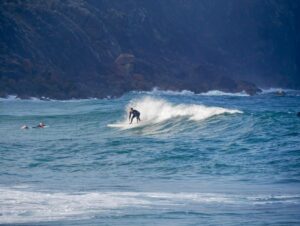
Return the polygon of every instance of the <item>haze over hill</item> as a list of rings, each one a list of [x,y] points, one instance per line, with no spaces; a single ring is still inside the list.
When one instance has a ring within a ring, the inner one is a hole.
[[[299,67],[300,63],[299,10],[300,2],[292,0],[175,0],[154,1],[126,0],[68,0],[64,1],[52,0],[15,1],[1,0],[0,6],[0,97],[15,93],[21,97],[42,96],[61,99],[72,98],[117,96],[131,90],[147,90],[157,87],[174,90],[188,89],[198,93],[214,89],[232,92],[246,91],[252,94],[258,91],[257,86],[269,87],[276,86],[300,89]]]

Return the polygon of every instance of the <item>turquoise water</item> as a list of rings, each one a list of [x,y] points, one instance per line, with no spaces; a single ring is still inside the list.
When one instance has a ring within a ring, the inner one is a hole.
[[[243,93],[233,95],[219,92],[211,92],[199,95],[187,91],[179,92],[166,92],[155,90],[151,92],[133,92],[116,99],[96,100],[45,101],[35,100],[1,99],[0,104],[0,224],[41,225],[292,225],[300,225],[300,118],[295,115],[300,109],[300,96],[298,91],[288,91],[286,96],[280,97],[268,92],[250,97]],[[141,111],[142,123],[129,126],[126,111],[131,105]],[[43,129],[19,129],[23,125],[35,126],[41,121],[48,125]]]

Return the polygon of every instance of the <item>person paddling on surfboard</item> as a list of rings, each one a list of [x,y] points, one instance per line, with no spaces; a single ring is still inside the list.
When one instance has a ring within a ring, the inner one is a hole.
[[[45,128],[46,126],[44,123],[40,122],[37,126],[31,128]]]
[[[133,119],[136,118],[137,118],[137,124],[140,120],[141,122],[140,117],[140,112],[132,108],[130,108],[129,117],[130,124],[132,124]]]
[[[30,128],[26,125],[24,125],[20,128],[23,129],[28,129]]]

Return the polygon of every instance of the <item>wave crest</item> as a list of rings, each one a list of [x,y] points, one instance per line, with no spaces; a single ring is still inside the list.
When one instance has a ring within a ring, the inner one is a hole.
[[[200,93],[199,95],[208,96],[251,96],[244,91],[235,93],[233,93],[225,92],[217,90],[212,90],[204,93]]]
[[[242,113],[241,111],[234,109],[229,109],[218,107],[208,107],[203,105],[193,104],[174,104],[167,101],[163,99],[158,99],[151,97],[144,97],[144,98],[131,101],[126,107],[125,111],[128,112],[128,108],[132,107],[136,109],[141,112],[141,120],[142,120],[139,124],[129,125],[128,122],[128,117],[127,113],[125,114],[124,118],[121,122],[114,124],[109,124],[108,127],[119,127],[125,129],[140,126],[151,124],[157,124],[171,119],[178,118],[187,118],[188,120],[197,121],[204,120],[213,116],[222,114],[227,113],[231,114],[238,113]]]
[[[292,95],[298,95],[300,94],[300,90],[291,89],[276,87],[278,88],[274,87],[273,88],[269,88],[265,89],[261,88],[262,91],[261,94],[275,94],[281,92],[286,93]]]
[[[207,96],[240,96],[238,97],[251,96],[245,92],[245,91],[233,93],[220,91],[218,90],[210,90],[210,91],[197,94],[192,91],[188,90],[175,91],[171,90],[162,90],[158,88],[154,87],[151,91],[135,91],[134,93],[144,94],[155,95],[160,95],[179,96],[190,96],[194,95]]]

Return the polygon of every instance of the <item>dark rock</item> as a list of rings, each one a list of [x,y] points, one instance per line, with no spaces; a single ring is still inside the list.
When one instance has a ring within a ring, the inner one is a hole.
[[[130,54],[120,54],[117,58],[114,63],[115,63],[115,73],[118,75],[124,76],[128,76],[132,73],[133,69],[133,66],[135,58],[134,55]]]

